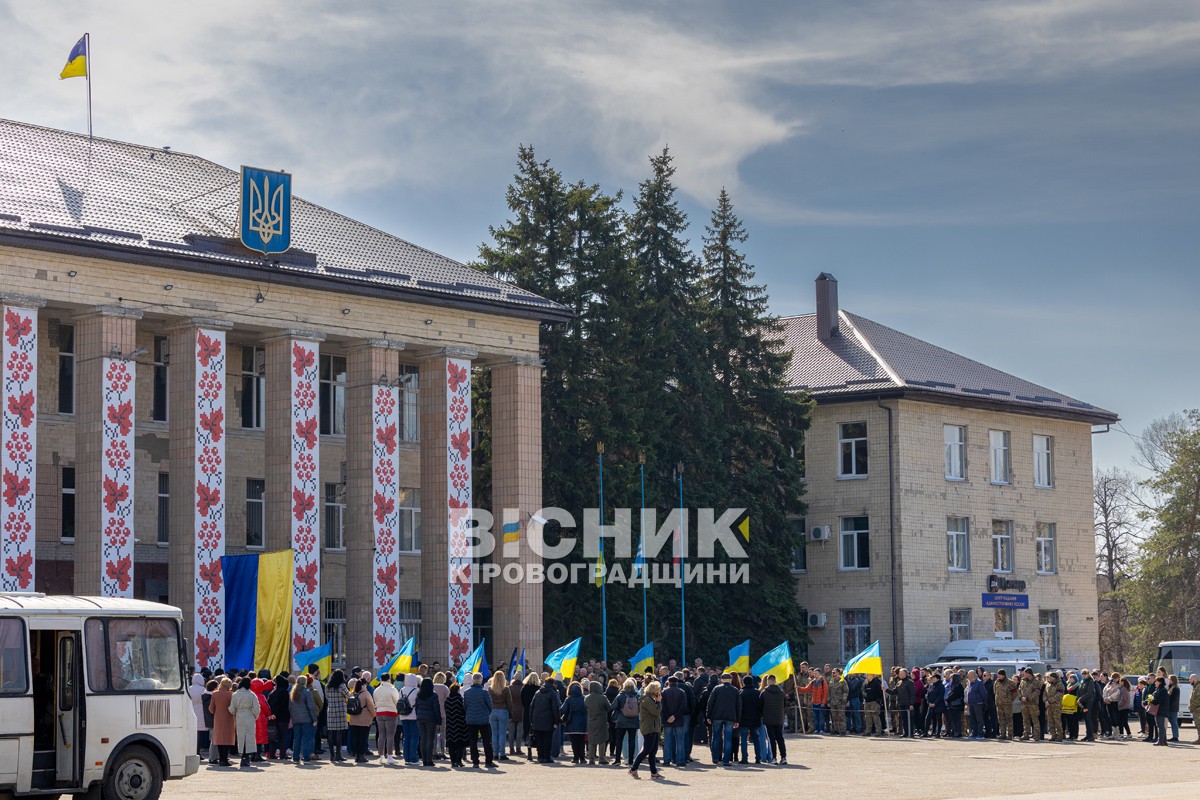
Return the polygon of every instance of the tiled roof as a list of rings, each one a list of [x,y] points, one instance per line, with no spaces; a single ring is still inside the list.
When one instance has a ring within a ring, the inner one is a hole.
[[[818,339],[815,314],[783,318],[783,340],[793,356],[787,373],[790,387],[807,390],[819,400],[874,393],[902,393],[917,396],[940,396],[960,402],[1007,406],[1026,413],[1073,417],[1100,423],[1114,422],[1119,418],[1114,413],[1032,383],[849,312],[839,310],[839,332],[825,342]]]
[[[566,308],[448,258],[294,196],[291,251],[270,264],[229,241],[237,239],[240,173],[192,155],[105,139],[90,140],[84,135],[0,119],[0,234],[18,232],[31,236],[128,252],[180,257],[202,264],[222,264],[269,270],[283,280],[290,276],[328,281],[330,289],[358,284],[407,297],[485,305],[499,312],[560,319],[568,314]]]

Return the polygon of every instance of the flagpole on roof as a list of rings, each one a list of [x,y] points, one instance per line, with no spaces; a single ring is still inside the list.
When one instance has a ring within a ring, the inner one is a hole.
[[[91,76],[92,72],[92,49],[90,43],[90,33],[85,32],[85,77],[87,88],[87,108],[88,130],[89,140],[93,139],[92,110]]]

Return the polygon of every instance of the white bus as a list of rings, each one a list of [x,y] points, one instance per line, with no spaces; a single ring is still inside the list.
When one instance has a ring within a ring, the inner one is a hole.
[[[168,605],[125,599],[0,593],[0,793],[41,797],[84,793],[96,786],[102,800],[157,800],[164,780],[182,778],[198,771],[195,712],[185,689],[180,610]]]
[[[1180,693],[1180,703],[1179,716],[1180,720],[1193,720],[1188,706],[1192,690],[1188,678],[1193,673],[1200,673],[1200,640],[1190,640],[1186,641],[1165,641],[1160,643],[1156,660],[1151,665],[1151,673],[1161,667],[1165,669],[1168,675],[1175,674],[1179,677]]]

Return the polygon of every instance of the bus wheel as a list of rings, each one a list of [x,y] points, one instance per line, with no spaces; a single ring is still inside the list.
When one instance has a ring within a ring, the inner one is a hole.
[[[134,745],[123,749],[103,782],[102,800],[157,800],[161,792],[163,781],[161,765],[156,755],[146,748]]]

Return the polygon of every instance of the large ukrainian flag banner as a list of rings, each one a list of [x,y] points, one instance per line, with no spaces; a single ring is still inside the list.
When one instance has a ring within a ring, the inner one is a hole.
[[[728,656],[730,664],[726,671],[732,673],[746,674],[750,672],[750,640],[748,639],[742,643],[729,650]]]
[[[267,668],[274,675],[289,669],[291,660],[291,634],[294,558],[292,549],[278,552],[221,557],[221,566],[225,584],[225,665],[243,670]]]
[[[581,637],[568,644],[554,651],[546,657],[544,662],[552,673],[556,672],[560,673],[563,680],[569,684],[574,677],[581,641]]]
[[[653,641],[646,644],[635,654],[631,660],[630,674],[637,673],[643,673],[648,669],[653,669],[654,664]]]
[[[878,675],[882,676],[883,672],[879,641],[877,640],[848,662],[843,673],[843,677],[855,674]]]
[[[790,653],[789,643],[785,642],[765,654],[753,666],[751,672],[762,679],[768,675],[774,675],[779,684],[795,673]]]

